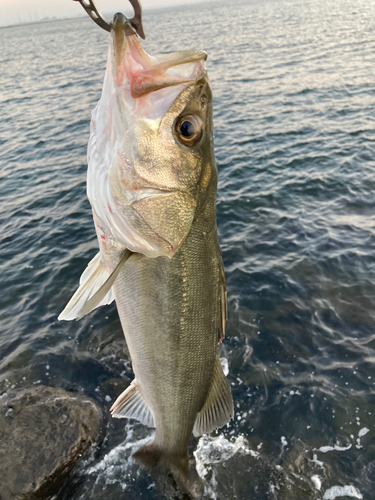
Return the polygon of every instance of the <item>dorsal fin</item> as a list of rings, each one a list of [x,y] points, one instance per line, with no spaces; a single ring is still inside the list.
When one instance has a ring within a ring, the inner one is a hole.
[[[207,434],[229,422],[234,415],[233,401],[229,384],[223,372],[219,358],[216,356],[213,373],[209,390],[205,401],[201,410],[197,415],[193,430],[194,436],[199,436],[203,434]]]
[[[110,410],[113,418],[133,418],[150,427],[154,427],[154,422],[152,413],[146,404],[140,392],[135,379],[134,379],[127,389],[118,397]]]

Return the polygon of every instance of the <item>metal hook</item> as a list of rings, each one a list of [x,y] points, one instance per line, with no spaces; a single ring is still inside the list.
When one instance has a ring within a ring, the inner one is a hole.
[[[134,10],[134,17],[130,19],[125,17],[124,29],[127,36],[137,33],[141,38],[145,39],[145,35],[143,30],[142,21],[142,9],[139,0],[129,0]],[[93,21],[106,31],[110,32],[113,26],[113,22],[109,24],[105,20],[95,5],[94,0],[73,0],[79,2]],[[116,14],[114,19],[119,15]]]
[[[143,30],[142,21],[142,8],[140,3],[139,0],[129,0],[134,10],[134,16],[133,18],[128,20],[127,24],[129,24],[133,26],[137,34],[143,39],[145,39],[145,35]],[[132,34],[127,32],[128,27],[127,25],[125,29],[126,35],[130,34]]]

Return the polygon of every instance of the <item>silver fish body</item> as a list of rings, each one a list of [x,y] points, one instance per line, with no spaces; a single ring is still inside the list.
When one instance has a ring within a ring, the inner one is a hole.
[[[135,418],[156,430],[153,441],[134,455],[146,465],[163,464],[187,472],[187,446],[192,430],[197,437],[227,423],[233,415],[233,404],[229,385],[224,376],[217,354],[217,346],[224,334],[226,314],[226,296],[224,272],[217,235],[216,211],[217,172],[213,150],[212,95],[204,67],[205,54],[201,51],[191,51],[155,58],[146,55],[135,36],[127,36],[122,47],[114,34],[101,101],[93,114],[89,148],[88,195],[92,206],[100,251],[82,275],[81,284],[59,319],[79,318],[90,310],[115,299],[132,362],[135,378],[130,386],[116,401],[111,410],[113,416]]]

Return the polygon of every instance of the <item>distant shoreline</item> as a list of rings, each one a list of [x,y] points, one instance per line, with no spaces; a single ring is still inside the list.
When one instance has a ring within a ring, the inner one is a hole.
[[[86,16],[82,15],[76,17],[57,19],[52,19],[36,21],[27,22],[4,26],[0,26],[0,29],[15,28],[15,27],[19,28],[20,27],[34,25],[51,23],[56,22],[61,22],[74,20],[84,18],[86,18]]]
[[[18,27],[36,25],[57,22],[71,21],[76,19],[89,18],[84,12],[78,16],[66,18],[58,18],[35,21],[25,22],[9,25],[4,26],[0,26],[0,29],[13,28]],[[171,5],[156,7],[153,6],[144,8],[143,11],[151,11],[158,10],[156,11],[164,10],[168,10],[172,8],[187,6],[191,7],[191,6],[195,4],[210,3],[216,0],[196,0],[195,2],[187,4],[179,3]],[[115,13],[109,14],[103,13],[104,18],[111,17]]]

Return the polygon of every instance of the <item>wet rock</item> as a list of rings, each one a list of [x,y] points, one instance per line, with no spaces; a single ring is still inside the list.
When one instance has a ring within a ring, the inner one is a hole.
[[[78,393],[71,393],[59,388],[37,386],[3,394],[0,398],[0,500],[45,500],[57,492],[69,473],[87,449],[100,439],[103,419],[101,408],[91,399]]]

